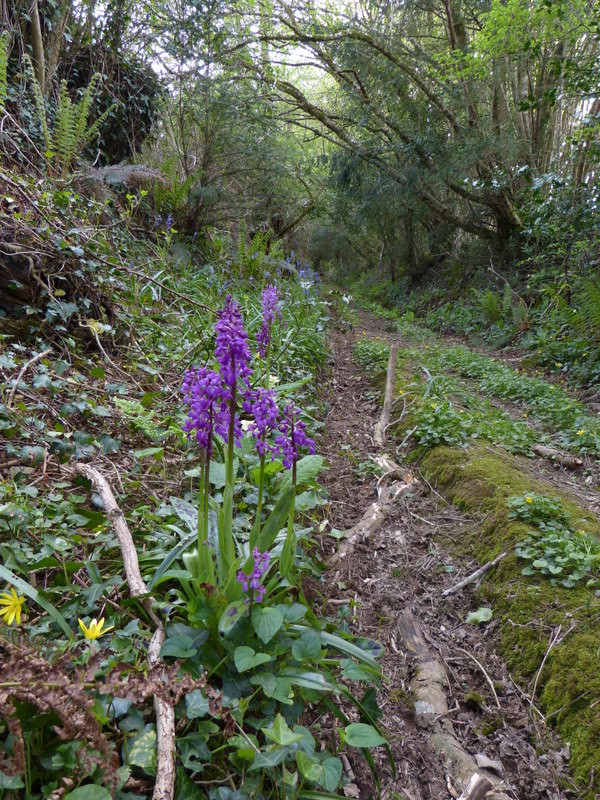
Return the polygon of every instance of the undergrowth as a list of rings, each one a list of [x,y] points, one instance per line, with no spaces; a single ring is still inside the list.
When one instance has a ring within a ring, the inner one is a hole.
[[[84,293],[60,291],[60,269],[26,307],[2,320],[0,431],[4,482],[0,485],[0,652],[4,671],[17,662],[14,678],[0,688],[0,789],[21,796],[136,800],[151,794],[157,767],[156,729],[151,702],[166,680],[176,719],[177,798],[332,797],[344,790],[340,752],[347,746],[358,747],[372,766],[369,748],[387,744],[377,729],[380,645],[353,636],[346,623],[317,617],[303,593],[303,576],[321,581],[322,566],[314,543],[327,497],[317,479],[324,460],[318,455],[261,457],[251,427],[231,447],[217,434],[208,461],[185,432],[182,383],[186,370],[213,366],[216,312],[236,301],[251,348],[252,391],[262,384],[286,411],[296,430],[320,431],[314,383],[328,356],[323,334],[328,312],[317,294],[316,277],[307,267],[266,259],[263,240],[252,242],[239,264],[233,252],[218,246],[200,262],[171,255],[171,234],[159,247],[127,230],[140,196],[113,226],[98,228],[92,222],[102,210],[68,190],[38,192],[26,184],[37,209],[57,208],[66,228],[60,246],[76,262],[88,289],[110,295],[111,317],[96,312]],[[142,574],[153,595],[153,611],[165,624],[166,636],[155,675],[145,664],[153,626],[144,603],[129,597],[119,545],[102,500],[86,480],[73,476],[72,463],[92,461],[112,484],[133,535]],[[276,329],[266,359],[254,355],[265,321],[264,286],[277,286]],[[220,574],[207,575],[201,547],[209,541]],[[43,241],[57,236],[31,213],[32,235]],[[64,691],[71,697],[72,716],[65,711]],[[329,714],[328,726],[309,724]]]

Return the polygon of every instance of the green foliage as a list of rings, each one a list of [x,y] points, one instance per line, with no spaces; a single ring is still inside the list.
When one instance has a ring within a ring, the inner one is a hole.
[[[503,298],[488,288],[479,294],[477,301],[484,319],[487,323],[498,323],[504,316],[504,307]]]
[[[44,97],[34,72],[30,58],[26,55],[24,59],[36,106],[46,148],[46,157],[53,162],[57,173],[64,177],[70,169],[76,157],[82,150],[96,135],[112,109],[107,109],[92,125],[88,124],[90,111],[103,77],[98,73],[94,74],[80,100],[74,105],[69,95],[66,81],[61,81],[57,108],[52,130],[49,128]]]
[[[9,32],[5,30],[0,35],[0,115],[4,112],[5,104],[7,97],[7,75],[8,55],[11,43],[11,37]]]
[[[597,537],[588,533],[583,529],[572,530],[568,525],[570,516],[558,500],[532,493],[509,497],[510,518],[523,520],[537,529],[527,539],[516,546],[515,552],[518,557],[530,562],[521,572],[525,575],[532,575],[538,573],[549,577],[552,585],[559,584],[567,588],[572,588],[579,582],[585,579],[588,587],[594,585],[600,575],[600,543]]]
[[[581,333],[587,333],[589,338],[589,331],[593,333],[596,340],[600,339],[600,284],[596,278],[588,278],[582,282],[578,289],[577,296],[577,313],[572,317],[576,326]]]
[[[135,431],[139,431],[151,440],[158,441],[164,436],[164,430],[160,429],[154,418],[154,414],[142,405],[140,401],[117,397],[114,400],[116,406],[121,412],[126,420]]]

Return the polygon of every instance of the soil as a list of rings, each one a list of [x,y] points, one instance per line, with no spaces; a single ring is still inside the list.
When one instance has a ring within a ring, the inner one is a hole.
[[[379,641],[386,650],[381,660],[384,678],[377,700],[382,713],[380,725],[389,742],[396,770],[382,747],[373,751],[382,798],[413,800],[437,800],[460,796],[443,759],[428,746],[430,731],[417,726],[410,686],[416,663],[400,633],[397,623],[402,612],[411,611],[421,628],[428,647],[445,664],[448,717],[462,746],[474,757],[483,755],[495,763],[506,796],[521,800],[560,800],[579,797],[568,771],[569,751],[544,726],[529,693],[532,687],[517,685],[493,648],[494,621],[484,627],[464,623],[466,615],[477,608],[472,584],[444,599],[441,592],[473,572],[480,564],[453,556],[450,543],[481,522],[451,507],[420,475],[421,491],[398,501],[384,524],[325,575],[327,615],[344,618],[353,633]],[[372,458],[382,452],[372,440],[382,401],[353,357],[353,346],[358,333],[400,342],[399,335],[386,331],[386,322],[362,312],[354,329],[339,327],[331,331],[332,365],[323,396],[326,409],[325,431],[319,446],[330,465],[322,480],[330,494],[329,523],[336,530],[349,530],[376,498],[377,478],[372,471]],[[364,799],[378,794],[372,774],[357,750],[344,764],[349,781],[345,795]],[[326,536],[326,556],[334,555],[338,546],[336,539]],[[392,441],[387,448],[391,457],[397,459]]]

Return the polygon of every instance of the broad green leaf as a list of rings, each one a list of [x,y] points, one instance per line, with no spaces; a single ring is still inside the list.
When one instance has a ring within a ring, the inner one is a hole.
[[[381,736],[373,726],[363,723],[353,723],[345,727],[344,731],[346,744],[354,747],[365,748],[375,747],[381,745],[387,744],[386,739]]]
[[[72,638],[73,634],[70,627],[60,612],[33,587],[24,580],[16,575],[9,569],[3,565],[0,565],[0,578],[11,584],[20,593],[24,595],[41,607],[54,619],[61,628],[68,638]]]
[[[252,611],[252,625],[257,635],[264,643],[268,643],[276,634],[282,626],[284,621],[281,612],[274,608],[267,607],[265,608],[255,605]]]
[[[281,714],[277,714],[271,727],[263,730],[265,737],[281,746],[289,746],[302,740],[304,736],[300,733],[296,733],[291,730],[284,719]]]
[[[215,461],[211,461],[209,468],[209,480],[215,489],[222,489],[226,483],[226,467],[225,463]],[[233,467],[233,472],[234,476],[237,474],[239,466],[239,459],[234,458]]]
[[[156,769],[156,733],[153,729],[146,732],[135,740],[129,752],[128,763],[134,765],[138,766],[150,774],[154,773]]]
[[[112,794],[105,788],[101,786],[92,784],[86,784],[88,785],[81,786],[64,796],[64,800],[111,800]]]
[[[256,652],[250,647],[246,646],[238,646],[234,652],[234,661],[238,672],[245,672],[271,660],[273,658],[268,653]]]
[[[487,622],[492,618],[493,613],[491,608],[485,607],[480,607],[477,611],[471,612],[466,617],[465,621],[470,624],[478,624],[482,623]]]
[[[209,711],[209,700],[200,689],[196,689],[185,695],[186,713],[187,719],[193,719],[205,716]]]
[[[322,764],[323,773],[319,783],[328,791],[335,791],[340,781],[342,773],[342,764],[340,759],[336,757],[331,757],[324,760]]]
[[[299,640],[295,641],[292,646],[292,655],[296,660],[301,661],[311,659],[318,659],[321,653],[321,639],[317,632],[313,630],[308,630],[302,634]]]
[[[380,668],[377,662],[370,653],[362,649],[350,642],[344,639],[340,636],[323,631],[319,631],[319,635],[324,645],[328,646],[355,658],[359,661],[365,663],[374,668],[379,672]],[[293,625],[291,630],[300,631],[304,631],[310,629],[303,625]]]
[[[252,764],[248,768],[249,771],[253,771],[257,769],[271,769],[284,761],[288,754],[287,748],[274,747],[273,749],[268,751],[257,754]]]
[[[296,760],[300,774],[307,780],[314,783],[320,783],[323,771],[323,769],[320,763],[300,750],[296,755]]]
[[[161,657],[188,658],[192,657],[197,654],[197,649],[194,645],[194,641],[190,636],[183,634],[167,638],[162,646],[160,653]]]
[[[185,550],[198,540],[197,531],[193,531],[178,543],[175,547],[170,550],[157,569],[148,586],[149,589],[156,585],[174,562],[182,555]]]
[[[280,670],[279,675],[287,680],[292,684],[300,686],[309,689],[322,692],[326,691],[334,693],[339,693],[339,688],[337,685],[327,681],[323,673],[319,672],[311,672],[303,670],[299,668],[288,667]]]
[[[16,775],[11,777],[0,770],[0,791],[5,789],[12,790],[23,788],[25,784],[20,776]]]
[[[285,525],[287,521],[295,493],[293,487],[291,487],[283,492],[276,503],[261,531],[256,544],[260,552],[265,552],[269,550],[278,534]],[[255,542],[251,542],[251,549]]]
[[[282,614],[286,623],[293,623],[298,621],[306,615],[308,609],[302,603],[292,603],[291,605],[279,604],[274,607],[279,610]]]
[[[171,497],[170,500],[172,506],[179,517],[188,527],[191,532],[197,533],[198,527],[198,512],[197,508],[181,498]]]
[[[314,480],[323,468],[325,461],[322,455],[307,455],[300,459],[296,465],[296,489]],[[282,480],[282,490],[285,491],[292,485],[292,477],[290,472]]]
[[[293,692],[291,686],[291,681],[283,677],[279,677],[269,672],[264,672],[250,676],[250,684],[260,686],[267,697],[271,697],[285,704],[292,705]]]
[[[218,630],[220,636],[228,636],[239,620],[248,614],[248,605],[245,604],[244,600],[236,600],[228,605],[222,614],[219,621]]]
[[[373,671],[365,669],[356,664],[352,659],[342,659],[340,665],[342,668],[342,675],[349,680],[362,681],[373,681]]]

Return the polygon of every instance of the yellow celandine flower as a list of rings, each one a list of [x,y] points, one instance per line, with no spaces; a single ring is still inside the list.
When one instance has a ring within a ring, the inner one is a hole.
[[[100,620],[93,618],[88,628],[80,618],[79,618],[78,620],[80,627],[83,632],[86,639],[92,641],[97,639],[114,628],[114,626],[110,626],[104,629],[105,619],[101,618]]]
[[[579,436],[581,436],[585,434],[585,430],[583,429],[579,430],[577,432],[578,437]]]
[[[528,504],[532,504],[533,502],[533,498],[531,496],[527,496],[525,499]]]
[[[6,624],[10,626],[16,621],[16,624],[19,625],[21,621],[22,606],[25,601],[25,597],[19,597],[13,587],[7,592],[0,593],[0,617],[3,616]]]

